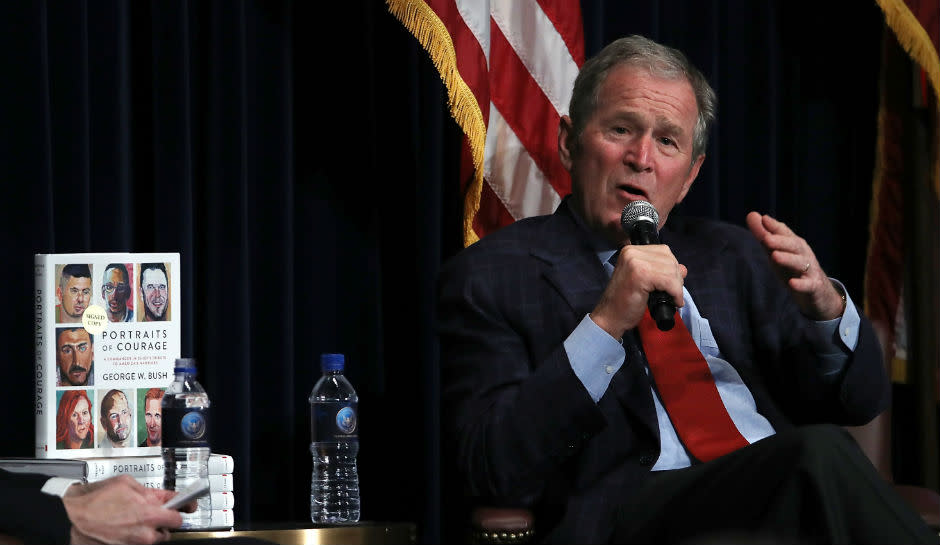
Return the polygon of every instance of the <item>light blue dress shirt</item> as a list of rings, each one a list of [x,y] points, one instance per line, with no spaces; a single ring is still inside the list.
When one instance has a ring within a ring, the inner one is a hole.
[[[711,331],[708,320],[701,316],[689,291],[683,286],[684,306],[678,310],[694,341],[703,355],[715,380],[720,396],[732,419],[742,436],[751,443],[776,433],[770,423],[757,412],[754,398],[736,371],[723,357]],[[620,341],[613,338],[593,322],[588,314],[563,343],[573,370],[595,401],[599,401],[606,391],[614,373],[618,371],[625,361],[625,353]],[[810,341],[820,360],[819,373],[824,377],[836,378],[849,358],[841,345],[853,352],[857,344],[860,319],[858,312],[850,297],[846,294],[846,308],[842,317],[827,321],[817,321],[811,331]],[[658,420],[661,442],[661,453],[652,471],[689,467],[692,462],[680,441],[655,389],[651,388]],[[608,261],[614,250],[598,252],[598,257],[610,275],[614,268]]]

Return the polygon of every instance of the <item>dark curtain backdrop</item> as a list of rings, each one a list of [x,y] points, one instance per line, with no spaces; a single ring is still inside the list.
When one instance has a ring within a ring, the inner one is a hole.
[[[360,395],[362,512],[365,519],[417,522],[419,543],[441,540],[441,517],[451,503],[440,487],[437,348],[433,330],[433,284],[441,261],[459,249],[461,197],[456,192],[460,136],[445,107],[443,87],[424,51],[378,0],[331,2],[170,1],[33,2],[24,0],[1,4],[0,217],[5,265],[0,278],[8,296],[0,322],[7,355],[0,408],[7,424],[0,440],[0,455],[33,455],[32,262],[36,252],[180,251],[182,260],[183,354],[196,357],[215,412],[212,449],[234,456],[237,522],[309,521],[309,392],[319,373],[318,354],[335,350],[347,354],[349,375]],[[861,300],[873,161],[881,15],[874,2],[800,3],[744,0],[708,1],[582,1],[588,55],[620,35],[639,32],[685,50],[715,85],[721,106],[705,166],[682,211],[741,223],[750,209],[776,214],[813,243],[824,267]]]

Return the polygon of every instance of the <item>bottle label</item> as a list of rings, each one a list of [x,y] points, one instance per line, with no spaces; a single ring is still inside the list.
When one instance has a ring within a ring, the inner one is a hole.
[[[180,447],[208,447],[208,409],[202,408],[162,408],[162,446],[171,448]]]
[[[358,439],[357,429],[358,431],[357,402],[315,402],[311,404],[311,436],[313,442]]]

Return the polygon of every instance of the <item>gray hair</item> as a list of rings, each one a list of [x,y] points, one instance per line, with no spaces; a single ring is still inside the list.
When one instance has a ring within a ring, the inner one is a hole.
[[[685,79],[690,83],[696,98],[698,115],[693,134],[692,161],[705,152],[710,127],[716,118],[717,104],[716,94],[700,71],[692,65],[681,51],[638,35],[633,35],[618,39],[605,47],[594,57],[585,62],[575,81],[569,108],[575,138],[574,149],[580,150],[580,139],[585,125],[597,108],[599,90],[612,68],[622,65],[644,68],[655,77],[672,80]]]

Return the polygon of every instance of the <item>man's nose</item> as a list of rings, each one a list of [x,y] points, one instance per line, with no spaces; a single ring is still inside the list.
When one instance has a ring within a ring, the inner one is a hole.
[[[641,133],[631,140],[628,145],[624,155],[624,162],[634,170],[638,172],[648,171],[651,167],[650,158],[653,143],[652,136],[648,133]]]

